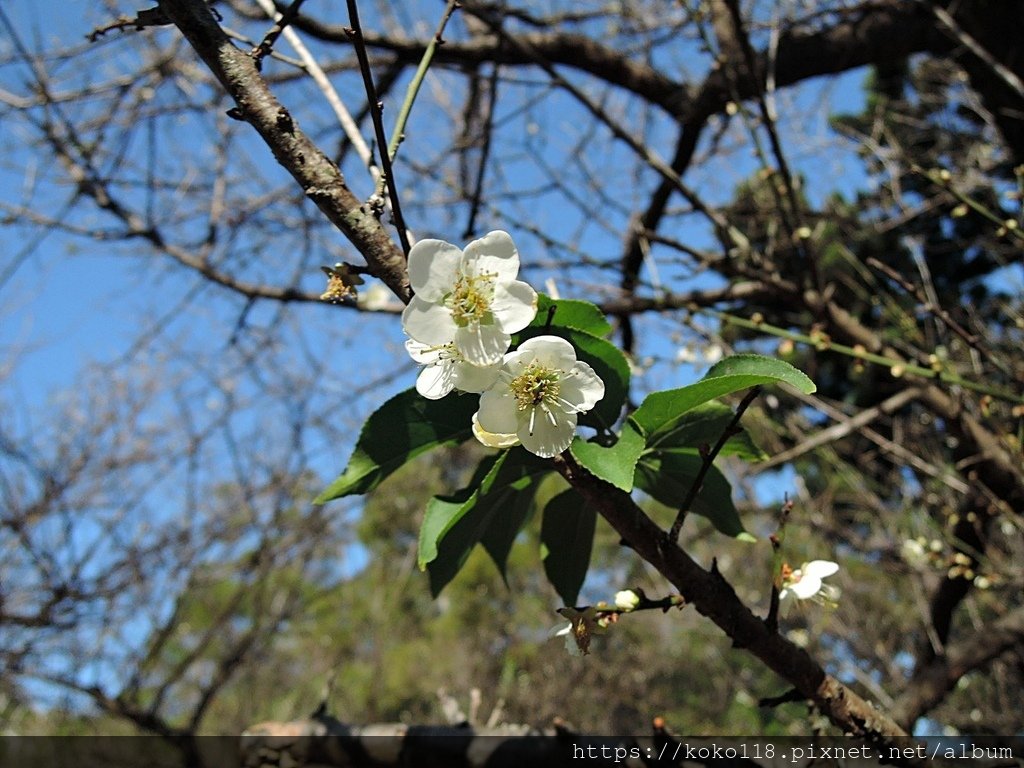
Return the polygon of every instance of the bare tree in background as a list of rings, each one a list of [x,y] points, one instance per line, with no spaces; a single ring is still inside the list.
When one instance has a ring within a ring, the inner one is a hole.
[[[785,639],[755,655],[843,728],[857,719],[820,688],[823,667],[877,705],[887,734],[922,723],[974,732],[1019,733],[1024,659],[1022,406],[1021,195],[1024,160],[1024,62],[1017,42],[1024,19],[1018,3],[876,2],[462,3],[444,31],[385,185],[363,74],[370,73],[388,131],[445,9],[441,3],[363,3],[359,34],[344,3],[163,0],[146,12],[122,3],[88,3],[79,41],[50,41],[30,12],[0,9],[6,39],[0,64],[6,175],[21,185],[4,192],[2,222],[10,237],[1,278],[10,297],[53,255],[51,243],[120,259],[134,286],[118,298],[141,321],[128,351],[32,420],[14,399],[0,413],[4,560],[0,593],[6,690],[31,699],[40,683],[74,693],[143,729],[181,739],[200,730],[220,689],[310,605],[309,583],[326,589],[344,577],[336,558],[347,535],[340,510],[311,508],[325,457],[339,465],[364,414],[408,378],[395,313],[409,297],[402,238],[465,240],[496,227],[514,233],[530,280],[596,302],[616,323],[617,340],[641,372],[634,396],[677,383],[717,350],[774,349],[810,373],[820,392],[797,403],[764,398],[745,417],[774,458],[736,481],[752,508],[754,472],[788,466],[797,470],[790,544],[808,556],[842,553],[847,593],[833,623],[814,623],[813,661]],[[367,276],[359,297],[320,307],[321,265],[347,261]],[[714,577],[759,613],[771,574],[730,572],[723,556]],[[208,598],[209,631],[188,638],[186,614]],[[639,552],[679,588],[673,557]],[[829,121],[815,106],[836,94],[853,104]],[[775,513],[750,510],[752,530],[771,532]],[[867,79],[865,104],[848,95],[860,90],[844,73]],[[156,665],[173,646],[176,663]]]

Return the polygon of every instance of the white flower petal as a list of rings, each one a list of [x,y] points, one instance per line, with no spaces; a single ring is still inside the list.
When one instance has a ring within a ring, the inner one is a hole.
[[[575,406],[578,412],[585,412],[591,410],[603,397],[605,393],[605,386],[603,381],[589,365],[583,362],[576,362],[570,375],[563,378],[561,382],[561,397]]]
[[[576,415],[562,412],[544,412],[539,406],[525,411],[533,413],[532,426],[529,418],[520,420],[520,425],[517,434],[524,447],[532,453],[543,458],[551,458],[565,451],[571,443],[574,435],[577,421]]]
[[[780,598],[790,594],[794,597],[801,600],[809,599],[821,595],[820,599],[828,600],[829,596],[835,591],[837,595],[837,588],[823,584],[822,579],[836,573],[839,569],[838,564],[830,561],[816,560],[805,564],[787,576],[784,581],[784,588],[780,594]]]
[[[569,342],[557,336],[539,336],[523,342],[518,350],[504,355],[500,373],[492,386],[482,393],[477,417],[482,430],[492,433],[516,434],[526,449],[539,456],[549,458],[562,453],[572,442],[577,424],[577,413],[589,410],[604,394],[604,384],[588,365],[576,362],[575,351]]]
[[[690,344],[687,344],[677,350],[675,357],[676,362],[681,363],[692,363],[696,362],[698,356]]]
[[[520,374],[533,360],[533,354],[528,350],[522,350],[522,343],[516,351],[509,352],[504,355],[503,364],[505,370],[509,375],[510,379]]]
[[[465,258],[464,263],[475,275],[486,274],[494,274],[500,282],[515,280],[519,271],[520,263],[518,252],[511,237],[507,232],[496,230],[468,244],[464,250]]]
[[[704,360],[706,364],[712,365],[721,360],[724,354],[722,346],[718,344],[711,344],[703,351]]]
[[[801,570],[805,577],[809,575],[821,579],[833,575],[838,572],[840,566],[836,563],[831,561],[815,560],[804,565]]]
[[[822,589],[822,583],[821,579],[813,575],[804,573],[799,580],[789,585],[789,589],[796,598],[803,599],[807,599],[817,594]]]
[[[574,625],[570,622],[567,626],[558,628],[550,634],[553,637],[563,637],[565,643],[566,649],[571,656],[578,657],[583,656],[583,652],[578,645],[574,631]]]
[[[462,250],[451,244],[441,240],[425,239],[418,242],[411,248],[408,260],[408,268],[410,284],[414,292],[423,300],[434,303],[439,302],[454,284],[463,256]]]
[[[514,280],[510,282],[498,282],[495,287],[494,297],[492,303],[492,312],[496,321],[506,333],[516,333],[529,325],[537,314],[537,295],[534,289],[525,282]]]
[[[516,434],[518,429],[517,410],[515,398],[508,387],[499,385],[484,392],[481,396],[479,409],[476,415],[482,429],[488,432],[500,434]]]
[[[455,385],[453,366],[449,361],[423,367],[417,378],[416,385],[417,392],[425,398],[434,400],[441,399],[452,391]]]
[[[357,302],[360,307],[369,311],[378,311],[388,309],[396,305],[393,293],[381,283],[375,282],[370,285],[364,292],[360,292],[357,297]]]
[[[416,295],[403,312],[403,326],[408,336],[429,346],[454,344],[456,354],[472,365],[484,366],[500,363],[511,342],[511,334],[527,326],[536,315],[537,295],[529,285],[516,279],[519,267],[519,256],[511,237],[503,231],[494,231],[468,245],[465,252],[447,242],[431,239],[418,242],[409,253],[409,280]]]
[[[511,336],[495,325],[472,325],[462,328],[456,328],[452,339],[458,352],[471,364],[483,366],[497,363],[501,361],[511,342]]]
[[[472,430],[474,435],[479,442],[488,447],[501,449],[512,447],[519,444],[519,439],[515,434],[503,433],[494,433],[486,431],[480,426],[477,413],[472,418]]]
[[[428,302],[416,294],[403,311],[402,320],[403,328],[408,335],[419,342],[430,345],[443,345],[451,342],[455,334],[456,327],[449,311],[441,305]]]
[[[529,352],[534,360],[546,367],[567,372],[571,370],[577,362],[575,350],[571,343],[563,338],[551,335],[544,335],[525,340],[519,347],[517,351],[522,352]]]
[[[487,366],[478,366],[460,361],[453,361],[455,387],[461,391],[475,393],[481,393],[493,386],[497,380],[501,370],[498,364]]]
[[[415,362],[422,365],[432,365],[440,360],[442,347],[435,346],[424,344],[413,339],[408,339],[405,343],[405,348]]]
[[[842,590],[837,586],[826,584],[822,584],[820,592],[821,599],[828,604],[837,604],[841,595]]]
[[[559,626],[553,629],[550,633],[550,637],[563,637],[572,633],[573,628],[573,624],[571,622],[567,625],[563,626]]]

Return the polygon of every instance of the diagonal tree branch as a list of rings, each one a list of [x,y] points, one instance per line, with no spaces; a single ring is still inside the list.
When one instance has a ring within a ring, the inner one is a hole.
[[[275,97],[260,74],[253,58],[235,46],[220,27],[206,3],[201,0],[161,0],[160,7],[179,29],[236,103],[237,115],[253,126],[281,164],[301,186],[305,193],[334,225],[338,227],[366,259],[370,273],[384,281],[403,301],[408,301],[411,295],[402,252],[391,239],[379,220],[368,207],[363,205],[348,187],[337,165],[301,130],[288,111]]]
[[[555,459],[556,468],[598,513],[603,516],[636,553],[650,563],[678,589],[681,595],[703,615],[709,618],[731,638],[735,646],[746,650],[794,686],[801,695],[815,704],[832,722],[846,733],[884,742],[908,735],[898,724],[822,669],[808,653],[772,630],[746,606],[713,564],[711,570],[705,570],[677,545],[638,507],[629,494],[593,476],[567,453]]]
[[[1012,649],[1024,649],[1024,608],[1019,607],[1009,612],[993,623],[984,626],[974,633],[946,646],[945,653],[938,655],[929,663],[917,669],[913,677],[891,710],[894,719],[908,727],[940,703],[963,676],[982,667]]]

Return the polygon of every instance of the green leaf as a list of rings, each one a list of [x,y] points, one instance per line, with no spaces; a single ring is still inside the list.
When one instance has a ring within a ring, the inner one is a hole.
[[[570,330],[568,338],[576,349],[578,359],[590,365],[605,384],[605,395],[591,411],[580,415],[579,424],[607,430],[618,420],[628,395],[630,378],[630,369],[627,359],[617,346],[603,339]]]
[[[508,451],[495,455],[486,457],[480,462],[467,486],[448,497],[434,496],[428,502],[423,522],[420,528],[418,547],[418,565],[421,570],[438,557],[438,544],[445,536],[465,515],[472,507],[483,491],[485,484],[492,484],[501,465],[507,457]]]
[[[596,524],[596,512],[585,505],[583,498],[574,489],[569,489],[552,498],[544,508],[541,534],[544,568],[547,576],[566,606],[574,606],[589,567]]]
[[[538,312],[531,326],[542,330],[547,327],[550,307],[556,307],[549,326],[578,330],[599,337],[604,337],[611,333],[612,327],[598,307],[590,302],[577,300],[554,299],[542,293],[538,293]]]
[[[546,474],[550,472],[550,465],[546,463],[538,469],[537,474],[524,477],[519,483],[528,483],[514,497],[513,503],[500,514],[493,517],[481,540],[482,545],[498,569],[507,587],[507,560],[517,536],[529,521],[534,511],[534,493]]]
[[[712,401],[700,405],[685,413],[678,419],[649,435],[646,441],[648,447],[659,452],[676,451],[693,454],[697,452],[702,444],[712,445],[717,441],[733,420],[734,414],[731,408],[720,402]],[[723,456],[735,455],[747,461],[763,461],[767,456],[754,442],[746,430],[741,429],[738,433],[729,437],[723,446],[718,455]]]
[[[685,413],[702,404],[731,393],[758,385],[774,383],[786,383],[807,394],[814,392],[816,388],[813,382],[804,374],[784,361],[753,354],[743,354],[724,359],[710,369],[705,377],[691,386],[649,394],[632,417],[645,435],[650,435],[669,426]]]
[[[637,462],[645,446],[644,439],[631,419],[627,419],[614,444],[604,445],[598,442],[585,442],[580,437],[575,438],[570,447],[571,453],[581,465],[597,477],[610,483],[620,489],[627,492],[632,491],[634,473]]]
[[[373,489],[385,478],[416,456],[441,445],[457,443],[471,436],[471,419],[478,407],[478,398],[471,395],[450,395],[440,400],[427,400],[411,388],[393,397],[371,415],[364,425],[351,458],[344,472],[327,487],[313,502],[319,504],[348,495],[365,493]]]
[[[699,455],[682,453],[651,454],[643,455],[638,463],[636,475],[636,486],[661,503],[674,509],[678,508],[687,494],[702,465],[702,459]],[[692,504],[690,511],[708,518],[717,530],[726,535],[748,541],[755,540],[744,528],[732,500],[731,487],[728,481],[716,467],[711,466],[705,477],[700,491]]]
[[[458,573],[473,547],[487,537],[492,527],[497,526],[489,552],[503,574],[508,552],[520,526],[530,514],[536,489],[541,477],[551,471],[550,464],[521,449],[514,449],[482,461],[469,485],[450,498],[433,498],[428,505],[419,540],[419,567],[428,569],[432,594],[436,596]]]
[[[788,384],[806,394],[811,394],[816,390],[816,386],[810,378],[800,370],[781,360],[756,354],[746,353],[726,357],[709,369],[704,379],[716,378],[723,376],[745,375]],[[768,380],[760,383],[769,383]]]

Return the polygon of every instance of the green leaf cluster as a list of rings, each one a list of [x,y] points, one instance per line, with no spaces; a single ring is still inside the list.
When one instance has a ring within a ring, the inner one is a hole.
[[[703,379],[685,387],[650,394],[627,419],[615,443],[607,446],[575,440],[571,448],[573,456],[593,474],[627,492],[637,488],[665,505],[678,507],[700,471],[703,462],[701,450],[716,441],[728,427],[733,417],[732,410],[715,399],[755,386],[778,383],[790,385],[805,393],[814,392],[815,386],[808,377],[785,362],[753,354],[743,354],[724,359],[711,368]],[[730,483],[715,466],[711,465],[691,510],[709,519],[720,532],[733,537],[752,538],[745,532],[732,499]],[[756,462],[764,456],[744,429],[728,437],[719,454]]]
[[[667,506],[678,508],[702,469],[709,447],[733,426],[733,411],[717,399],[762,384],[786,384],[808,394],[816,388],[809,378],[785,362],[753,354],[731,356],[712,367],[703,379],[686,387],[650,394],[635,411],[619,422],[629,391],[630,367],[623,353],[606,338],[612,328],[597,307],[585,301],[556,300],[541,294],[537,319],[515,339],[515,344],[540,335],[556,335],[571,341],[579,359],[591,365],[605,383],[605,396],[592,411],[581,416],[580,424],[598,431],[588,442],[577,436],[569,449],[576,461],[595,476],[626,492],[637,490]],[[419,534],[418,565],[429,573],[431,591],[436,597],[459,572],[476,546],[481,544],[507,582],[506,566],[513,543],[538,509],[542,509],[541,548],[546,576],[567,605],[575,604],[589,565],[597,517],[572,488],[540,494],[542,484],[556,474],[552,463],[517,447],[483,458],[465,487],[450,495],[431,498]],[[432,402],[409,390],[389,400],[366,422],[346,471],[321,494],[317,503],[374,489],[387,476],[427,450],[464,441],[471,436],[471,418],[478,405],[476,396],[456,393]],[[727,536],[750,540],[733,502],[730,483],[717,467],[710,465],[691,507]],[[732,428],[718,455],[754,461],[764,458],[762,452],[743,428]]]

